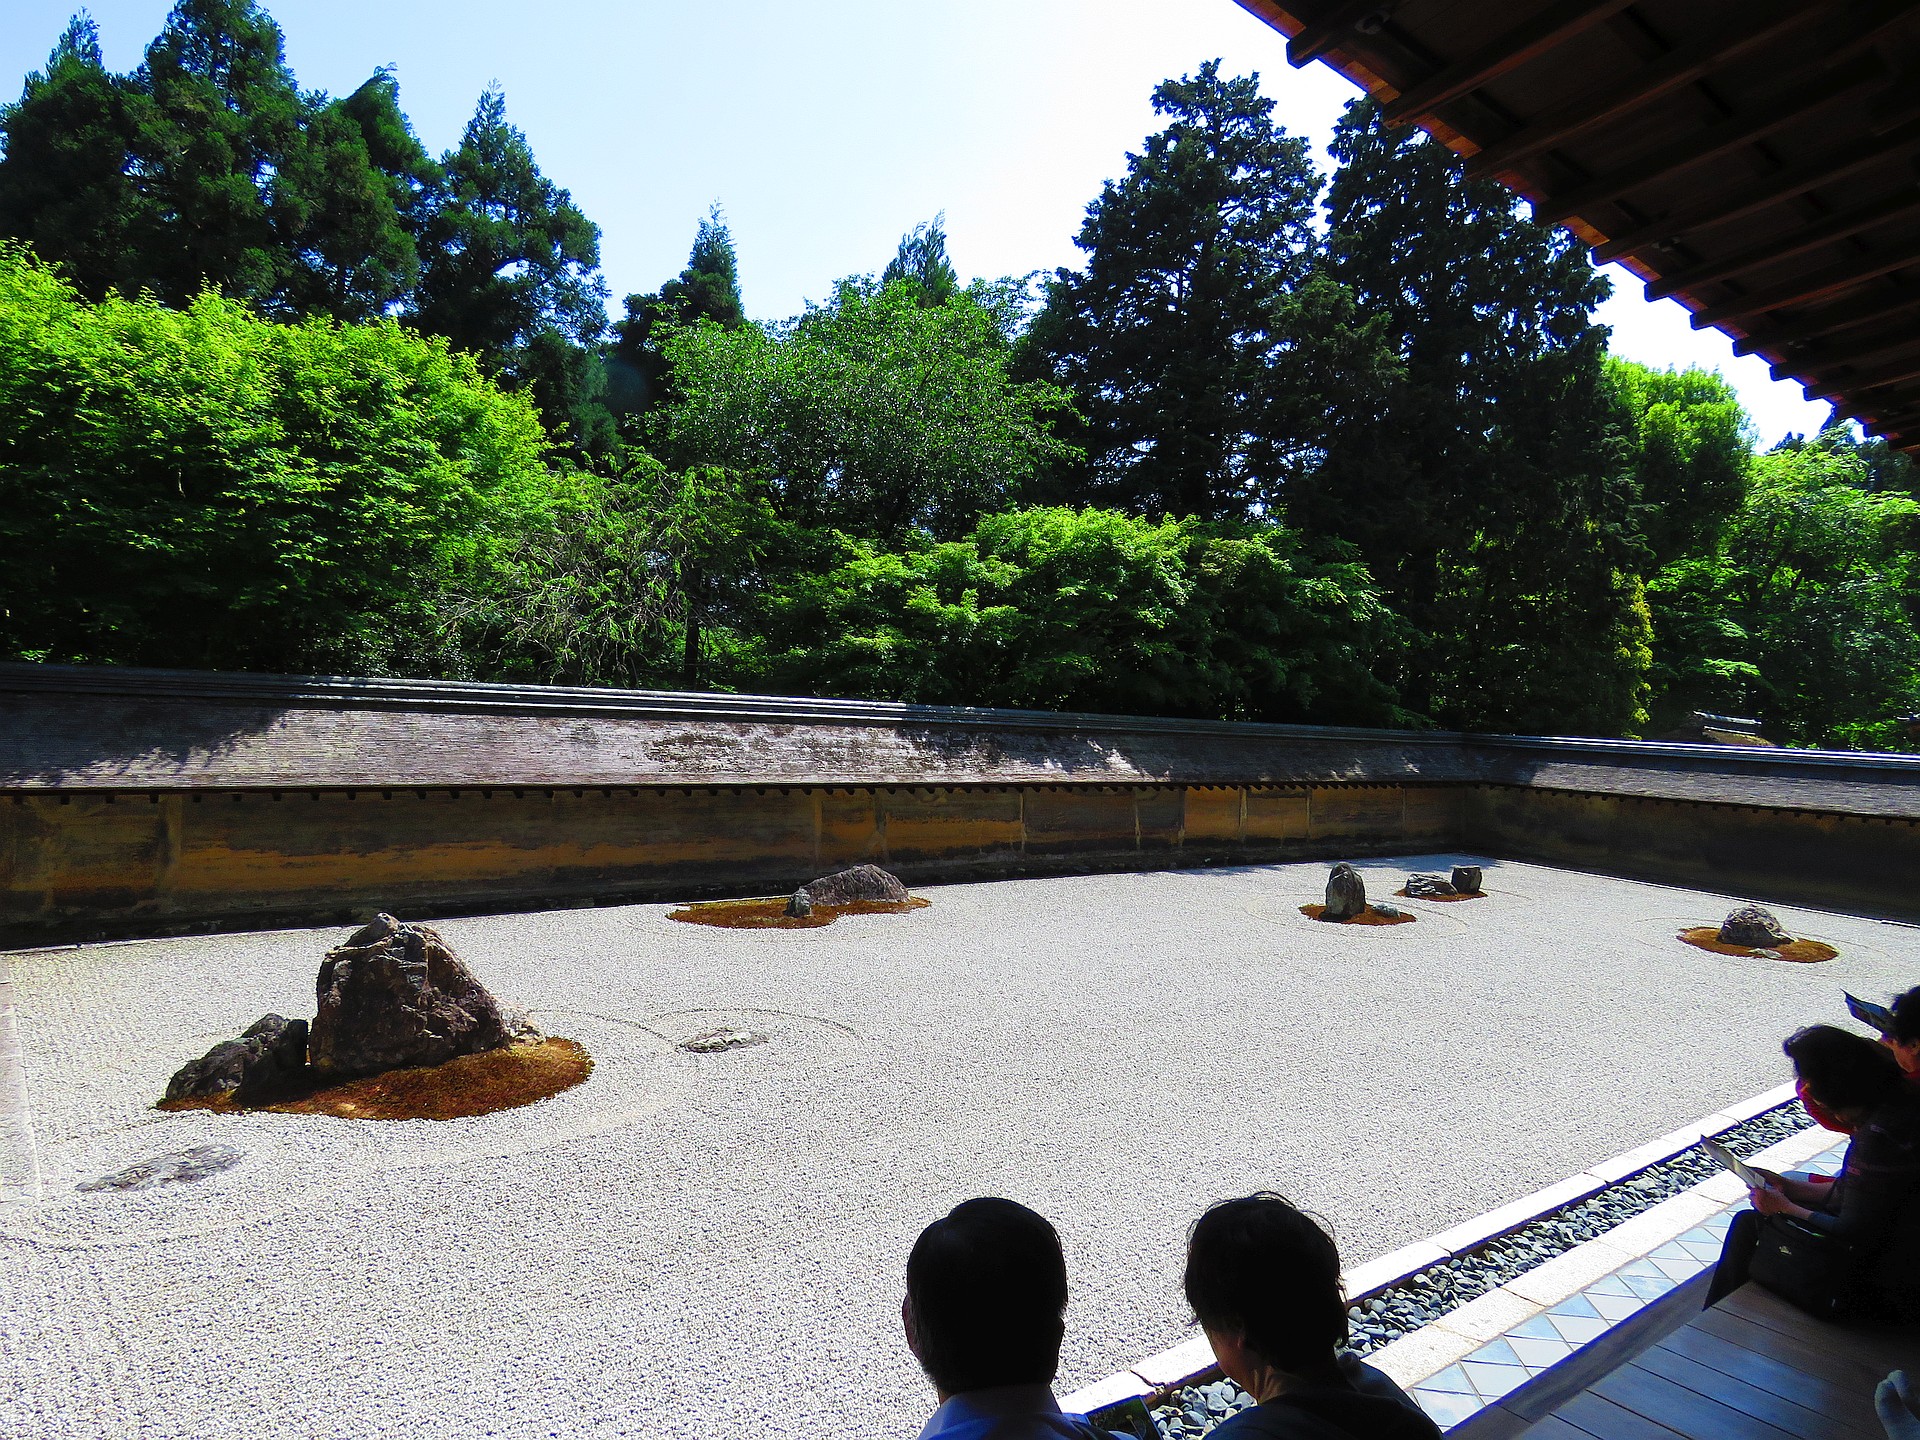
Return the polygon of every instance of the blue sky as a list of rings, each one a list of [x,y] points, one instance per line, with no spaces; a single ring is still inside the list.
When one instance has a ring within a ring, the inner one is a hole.
[[[510,118],[529,134],[543,168],[603,229],[603,264],[614,296],[654,288],[683,265],[699,216],[721,203],[739,247],[746,304],[757,318],[782,317],[827,294],[835,277],[882,267],[903,231],[944,209],[953,259],[964,276],[1018,274],[1077,261],[1072,239],[1087,203],[1154,125],[1148,98],[1155,82],[1217,56],[1234,72],[1258,71],[1284,125],[1323,148],[1352,87],[1323,65],[1291,70],[1279,36],[1229,0],[821,0],[812,1],[583,0],[267,0],[302,86],[343,94],[384,64],[396,69],[403,106],[430,149],[450,147],[489,81],[505,87]],[[1703,364],[1729,375],[1768,441],[1817,427],[1827,410],[1768,377],[1762,361],[1736,358],[1719,332],[1693,332],[1673,302],[1644,303],[1632,278],[1616,270],[1616,296],[1603,310],[1618,352],[1657,365]],[[11,97],[27,72],[40,66],[73,7],[72,0],[7,0],[0,16],[0,91]],[[170,0],[93,0],[109,65],[130,69],[163,22]]]

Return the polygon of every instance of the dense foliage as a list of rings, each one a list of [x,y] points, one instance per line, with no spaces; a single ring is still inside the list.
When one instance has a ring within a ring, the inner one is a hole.
[[[1338,127],[1326,175],[1257,87],[1210,64],[1155,89],[1160,125],[1086,209],[1081,264],[1035,280],[961,280],[942,214],[909,230],[880,273],[844,278],[825,302],[784,321],[748,317],[734,239],[717,205],[698,225],[686,266],[608,321],[598,234],[489,89],[453,151],[428,155],[384,72],[340,98],[298,89],[274,22],[251,0],[179,0],[134,72],[109,73],[92,22],[78,17],[0,119],[0,656],[45,660],[665,685],[1241,718],[1658,735],[1700,710],[1756,716],[1781,743],[1913,748],[1920,739],[1920,510],[1912,461],[1838,427],[1755,456],[1752,427],[1723,379],[1612,358],[1593,312],[1607,287],[1570,236],[1534,223],[1505,189],[1469,182],[1451,153],[1356,102]]]

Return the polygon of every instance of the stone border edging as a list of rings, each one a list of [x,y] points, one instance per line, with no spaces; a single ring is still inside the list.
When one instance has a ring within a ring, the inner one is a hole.
[[[1351,1269],[1343,1276],[1349,1305],[1361,1303],[1429,1267],[1464,1254],[1690,1149],[1706,1136],[1718,1134],[1794,1099],[1795,1089],[1790,1081],[1716,1112],[1653,1141],[1634,1148],[1484,1214]],[[1198,1336],[1062,1398],[1061,1407],[1071,1413],[1090,1413],[1134,1399],[1141,1399],[1191,1382],[1215,1367],[1215,1357],[1204,1336]],[[1543,1264],[1552,1266],[1583,1248],[1576,1246]],[[1477,1305],[1502,1293],[1498,1290],[1468,1305]],[[1398,1346],[1415,1337],[1407,1336],[1391,1343]],[[1635,1224],[1643,1215],[1622,1223]]]

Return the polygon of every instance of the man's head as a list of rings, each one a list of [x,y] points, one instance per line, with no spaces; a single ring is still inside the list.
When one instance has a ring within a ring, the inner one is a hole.
[[[909,1256],[903,1317],[910,1347],[942,1396],[1010,1385],[1051,1383],[1057,1370],[1068,1294],[1061,1240],[1050,1223],[1030,1209],[1004,1198],[981,1198],[964,1202],[922,1231]]]
[[[1887,1048],[1855,1033],[1828,1025],[1813,1025],[1797,1031],[1782,1044],[1808,1096],[1822,1108],[1842,1118],[1859,1119],[1899,1092],[1903,1081],[1899,1064]]]
[[[1892,1027],[1886,1038],[1904,1072],[1910,1075],[1920,1075],[1920,986],[1916,986],[1895,998],[1891,1007],[1893,1019]]]
[[[1297,1375],[1316,1375],[1328,1369],[1349,1332],[1336,1245],[1322,1224],[1278,1194],[1263,1192],[1215,1204],[1196,1223],[1190,1235],[1184,1282],[1186,1296],[1195,1316],[1219,1348],[1245,1349],[1256,1362]]]

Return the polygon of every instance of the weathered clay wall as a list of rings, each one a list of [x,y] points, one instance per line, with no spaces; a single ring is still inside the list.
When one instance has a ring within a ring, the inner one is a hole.
[[[1461,791],[1451,786],[1341,785],[1337,786],[787,787],[280,791],[195,794],[16,794],[0,800],[0,943],[66,935],[152,933],[200,925],[231,926],[361,916],[373,909],[402,907],[432,913],[727,894],[784,892],[828,869],[871,859],[915,881],[1124,868],[1169,868],[1330,853],[1355,855],[1448,845],[1456,837]]]
[[[427,913],[783,891],[833,866],[873,859],[918,880],[1462,849],[1870,913],[1920,918],[1920,760],[1611,742],[1388,732],[714,696],[0,666],[0,943],[353,917],[381,905]]]

